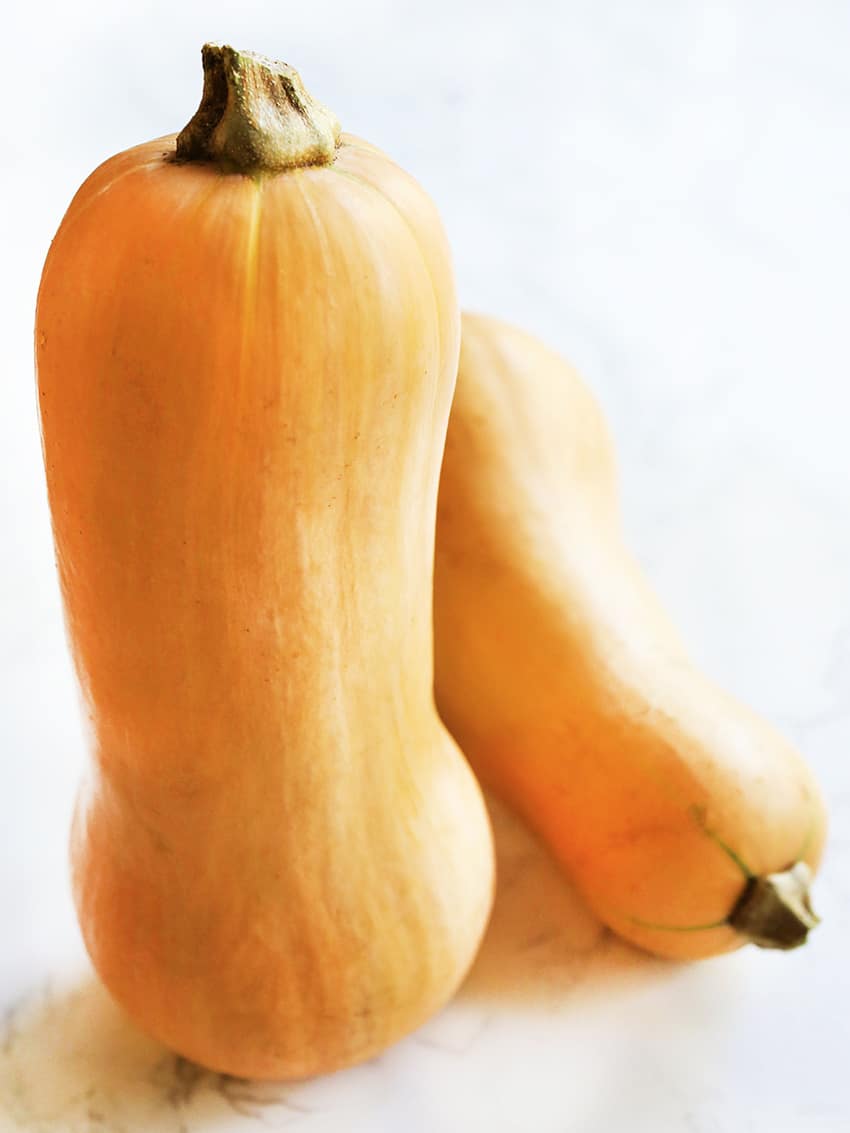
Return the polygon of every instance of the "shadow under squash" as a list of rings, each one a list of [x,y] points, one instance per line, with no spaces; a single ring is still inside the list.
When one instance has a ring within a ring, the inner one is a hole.
[[[290,1098],[288,1088],[279,1084],[253,1083],[206,1071],[169,1051],[137,1030],[92,975],[72,987],[57,989],[47,986],[27,997],[7,1013],[0,1030],[0,1133],[148,1133],[184,1133],[226,1125],[231,1130],[245,1117],[244,1128],[256,1128],[257,1120],[281,1129],[304,1110]]]
[[[203,1130],[267,1127],[281,1130],[314,1111],[310,1083],[254,1083],[209,1072],[172,1053],[134,1027],[92,974],[70,986],[47,985],[23,998],[0,1022],[0,1133],[193,1133]],[[481,950],[458,997],[472,1006],[484,1001],[505,1005],[528,1003],[559,1007],[568,999],[626,982],[657,978],[668,966],[615,939],[590,912],[534,836],[496,800],[488,799],[495,833],[498,877],[494,910]]]
[[[488,793],[487,798],[496,845],[497,885],[491,920],[479,952],[460,994],[461,998],[508,1002],[562,1002],[566,994],[592,992],[595,986],[628,983],[657,976],[671,966],[617,939],[591,912],[539,840],[505,805]]]

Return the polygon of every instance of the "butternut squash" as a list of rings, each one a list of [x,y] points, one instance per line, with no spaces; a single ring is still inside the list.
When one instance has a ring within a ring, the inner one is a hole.
[[[747,941],[784,948],[801,943],[815,920],[808,902],[807,883],[820,858],[826,824],[823,805],[809,770],[788,743],[770,726],[698,673],[621,539],[613,450],[604,420],[589,390],[566,363],[527,334],[484,317],[464,315],[459,378],[450,420],[439,495],[435,587],[435,680],[438,709],[482,780],[516,808],[541,835],[598,915],[623,937],[662,956],[692,958],[729,950]]]
[[[258,1078],[301,1077],[368,1058],[420,1023],[447,1000],[473,959],[488,914],[492,887],[492,841],[479,787],[434,710],[432,686],[432,563],[439,467],[456,371],[459,323],[449,251],[435,207],[418,185],[376,148],[341,132],[334,116],[309,97],[293,69],[228,47],[206,46],[203,101],[186,130],[118,154],[95,171],[75,196],[47,256],[36,309],[37,374],[47,483],[67,627],[91,736],[92,766],[76,807],[71,846],[76,907],[88,951],[107,988],[141,1026],[178,1052],[220,1072]]]

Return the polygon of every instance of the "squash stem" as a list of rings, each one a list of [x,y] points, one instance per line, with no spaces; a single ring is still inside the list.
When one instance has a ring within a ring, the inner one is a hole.
[[[334,159],[340,135],[340,126],[335,116],[307,92],[298,73],[291,67],[252,52],[242,52],[226,45],[207,43],[202,50],[204,85],[202,99],[197,112],[177,137],[176,160],[180,162],[214,162],[225,172],[251,173],[276,172],[304,166],[330,164]]]
[[[790,950],[805,943],[808,934],[820,921],[811,908],[809,892],[812,873],[806,862],[798,861],[794,866],[782,872],[762,877],[752,877],[748,882],[741,897],[727,920],[730,925],[760,947]]]

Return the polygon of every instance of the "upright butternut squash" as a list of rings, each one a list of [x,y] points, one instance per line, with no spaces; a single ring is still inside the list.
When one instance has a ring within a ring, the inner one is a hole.
[[[144,1028],[179,1052],[221,1072],[254,1077],[304,1076],[365,1059],[418,1024],[446,1000],[470,964],[488,913],[492,881],[492,842],[478,786],[433,705],[431,600],[434,520],[440,461],[456,370],[459,325],[449,253],[435,208],[415,182],[372,146],[341,133],[334,117],[306,94],[295,71],[251,54],[207,45],[203,102],[186,131],[123,152],[100,167],[79,190],[50,249],[37,302],[37,370],[48,490],[67,625],[91,733],[92,768],[77,805],[72,837],[73,886],[85,943],[106,986]]]
[[[523,814],[563,863],[597,914],[621,935],[664,957],[697,957],[734,948],[746,941],[786,948],[802,942],[814,921],[807,899],[807,881],[821,854],[826,819],[816,786],[798,754],[768,725],[697,672],[621,540],[613,450],[601,413],[587,388],[564,362],[529,336],[489,319],[464,315],[460,369],[439,493],[435,589],[436,695],[441,713],[480,777]]]

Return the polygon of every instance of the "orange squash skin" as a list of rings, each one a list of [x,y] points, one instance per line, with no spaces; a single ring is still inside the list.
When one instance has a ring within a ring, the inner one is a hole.
[[[746,886],[747,876],[781,872],[800,859],[816,868],[826,832],[824,807],[810,772],[792,747],[765,722],[712,684],[690,663],[676,633],[622,542],[613,451],[604,420],[590,392],[568,365],[530,336],[490,319],[464,314],[459,378],[450,421],[439,496],[435,584],[436,693],[439,710],[481,779],[523,814],[566,868],[596,913],[624,938],[665,957],[694,958],[734,949],[746,940],[725,922]]]
[[[456,371],[459,325],[449,253],[435,208],[414,181],[374,147],[343,134],[334,163],[257,176],[221,173],[213,164],[175,164],[173,136],[137,147],[104,163],[79,190],[50,249],[37,302],[36,355],[45,467],[67,627],[91,735],[92,768],[77,804],[72,833],[73,890],[86,946],[105,984],[139,1024],[175,1050],[215,1070],[253,1078],[300,1077],[366,1059],[423,1021],[449,997],[471,963],[490,908],[492,843],[478,784],[435,713],[432,688],[431,569],[439,466]]]

